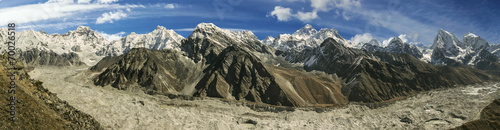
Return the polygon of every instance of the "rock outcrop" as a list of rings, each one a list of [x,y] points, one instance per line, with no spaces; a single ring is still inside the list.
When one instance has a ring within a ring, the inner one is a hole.
[[[453,129],[456,130],[495,130],[500,129],[500,99],[497,99],[483,109],[481,111],[480,115],[480,119],[469,122],[466,123],[461,126]]]

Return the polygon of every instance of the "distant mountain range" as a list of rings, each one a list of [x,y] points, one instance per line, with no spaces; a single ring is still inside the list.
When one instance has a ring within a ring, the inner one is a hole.
[[[19,59],[30,65],[54,65],[58,66],[73,65],[92,65],[91,70],[100,74],[94,78],[94,84],[102,86],[110,85],[119,89],[139,89],[151,94],[167,94],[206,97],[215,97],[233,100],[246,101],[276,105],[293,106],[342,106],[350,101],[367,102],[380,102],[394,99],[433,89],[453,87],[458,84],[470,84],[488,81],[500,81],[499,45],[490,45],[484,39],[469,33],[460,41],[453,34],[440,29],[432,46],[419,46],[411,45],[398,38],[393,38],[387,46],[383,46],[378,40],[374,39],[367,43],[353,43],[345,39],[334,28],[317,30],[309,24],[291,34],[282,34],[274,38],[269,36],[260,41],[251,31],[231,31],[222,29],[211,23],[199,23],[189,37],[185,38],[173,31],[160,26],[148,34],[138,34],[132,33],[118,40],[108,41],[99,34],[88,27],[83,26],[64,34],[49,34],[27,30],[19,33],[18,44]],[[0,29],[0,41],[5,43],[7,29]],[[0,52],[6,52],[6,45],[0,45]]]

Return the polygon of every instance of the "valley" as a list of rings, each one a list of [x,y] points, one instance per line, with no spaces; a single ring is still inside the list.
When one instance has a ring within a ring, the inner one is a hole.
[[[500,83],[481,83],[447,89],[439,89],[420,93],[402,100],[398,100],[380,107],[371,109],[368,106],[352,102],[345,106],[333,108],[332,110],[320,113],[306,110],[284,111],[276,113],[272,112],[257,112],[238,103],[229,103],[216,98],[204,98],[193,100],[171,99],[161,95],[150,95],[138,90],[130,90],[124,91],[108,86],[103,87],[94,85],[91,78],[98,73],[88,71],[88,67],[52,67],[38,67],[29,73],[34,79],[41,80],[47,89],[76,108],[91,115],[107,129],[226,129],[325,129],[445,129],[457,127],[466,122],[478,119],[480,110],[495,99],[500,98]]]

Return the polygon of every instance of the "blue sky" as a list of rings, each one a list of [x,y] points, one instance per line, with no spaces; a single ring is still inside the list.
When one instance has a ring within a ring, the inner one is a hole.
[[[439,28],[454,33],[460,40],[466,33],[470,32],[482,37],[492,44],[500,43],[500,7],[500,1],[490,0],[477,0],[473,1],[467,0],[22,0],[0,0],[0,24],[3,28],[9,22],[17,22],[19,29],[33,29],[37,31],[43,30],[48,33],[65,33],[70,30],[74,30],[80,25],[89,26],[111,39],[116,39],[134,32],[141,34],[153,31],[157,25],[164,26],[168,29],[172,29],[187,38],[198,23],[204,22],[213,23],[222,28],[234,30],[250,30],[261,39],[269,35],[274,37],[283,33],[292,33],[306,24],[310,24],[317,29],[324,28],[336,28],[344,38],[349,40],[366,41],[374,37],[381,41],[398,36],[412,43],[420,43],[431,45]]]

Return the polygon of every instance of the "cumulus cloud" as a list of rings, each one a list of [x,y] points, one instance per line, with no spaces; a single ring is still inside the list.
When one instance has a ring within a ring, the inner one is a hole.
[[[417,45],[422,44],[419,40],[419,36],[421,35],[417,34],[401,34],[397,37],[400,39],[405,43],[410,43],[408,44]],[[383,41],[384,46],[385,45],[387,45],[391,42],[390,41],[394,39],[394,37],[390,37],[389,39]]]
[[[276,6],[272,12],[271,11],[271,16],[276,16],[279,22],[280,21],[287,21],[291,19],[293,15],[292,14],[292,10],[289,8],[282,7],[280,6]]]
[[[61,19],[58,21],[63,21],[63,19],[68,18],[75,17],[80,18],[79,15],[93,11],[96,11],[104,9],[109,9],[107,10],[116,9],[121,9],[132,8],[145,7],[141,5],[130,5],[108,4],[77,4],[72,1],[64,0],[51,0],[44,3],[38,4],[31,4],[12,7],[4,8],[0,9],[0,16],[3,16],[0,20],[0,25],[5,25],[10,22],[13,22],[21,24],[26,23],[30,23],[42,21],[47,20],[56,20]]]
[[[173,9],[177,7],[177,5],[175,4],[166,4],[164,7],[164,8],[169,9]]]
[[[117,33],[113,34],[108,34],[104,32],[98,31],[97,32],[104,37],[109,41],[118,40],[123,37],[123,35],[127,34],[126,33],[122,31],[122,32]]]
[[[77,3],[82,3],[87,4],[91,2],[93,0],[78,0]]]
[[[113,20],[117,20],[127,17],[127,14],[120,10],[120,11],[115,12],[111,12],[103,13],[101,17],[97,18],[96,23],[97,24],[102,24],[107,22],[112,23],[113,23]]]
[[[390,42],[391,41],[395,38],[394,37],[390,37],[390,38],[383,41],[382,44],[385,46],[387,46]]]
[[[105,4],[114,3],[114,2],[118,2],[120,0],[97,0],[97,2]]]
[[[292,9],[290,8],[282,7],[280,6],[276,6],[274,10],[271,13],[272,16],[275,16],[275,14],[282,14],[281,17],[277,15],[278,21],[287,21],[291,19],[292,18],[296,18],[301,21],[306,22],[319,18],[318,14],[316,13],[321,12],[327,12],[333,9],[339,9],[335,11],[338,13],[336,14],[340,15],[339,10],[350,10],[353,8],[362,6],[359,0],[306,0],[311,2],[310,6],[314,9],[313,10],[309,12],[300,11],[295,14],[292,13]],[[347,20],[351,19],[349,18],[351,17],[346,14],[348,13],[342,13],[342,17]],[[301,1],[299,0],[287,0],[285,1],[292,2]]]
[[[400,38],[403,42],[407,43],[408,41],[408,39],[407,34],[402,34],[397,37]]]
[[[304,12],[300,11],[294,16],[297,18],[302,21],[307,22],[312,20],[318,18],[317,12],[313,11],[314,12]]]
[[[44,3],[55,3],[66,4],[70,4],[75,2],[72,0],[49,0],[46,2]]]
[[[365,34],[360,34],[362,35],[358,34],[356,35],[350,39],[350,42],[357,44],[362,43],[367,43],[373,39],[374,37],[369,33],[363,33]]]
[[[163,8],[167,9],[171,9],[178,8],[179,6],[178,4],[174,3],[156,3],[158,4],[149,5],[152,7]]]

